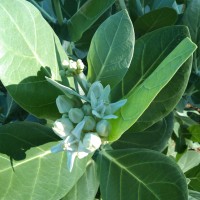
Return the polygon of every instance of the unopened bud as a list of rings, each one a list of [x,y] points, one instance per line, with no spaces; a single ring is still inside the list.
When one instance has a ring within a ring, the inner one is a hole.
[[[82,107],[82,109],[85,115],[88,116],[92,114],[92,109],[90,104],[84,104]]]
[[[56,102],[58,109],[61,114],[68,113],[69,111],[74,105],[73,101],[72,101],[64,95],[60,95],[56,98]]]
[[[96,126],[96,130],[98,134],[99,135],[103,137],[108,137],[108,135],[110,131],[110,125],[108,121],[106,120],[102,120],[98,122]]]
[[[64,138],[68,135],[69,135],[72,130],[74,129],[74,125],[73,124],[69,119],[70,118],[61,118],[57,120],[56,120],[54,124],[53,130],[59,137]]]
[[[77,123],[81,122],[84,116],[84,114],[82,110],[78,108],[71,108],[69,111],[68,116],[69,114],[69,118],[72,122],[77,124]]]
[[[99,136],[95,133],[89,133],[85,134],[85,135],[83,139],[83,143],[84,147],[90,151],[91,152],[93,152],[100,147],[101,143],[101,140]]]
[[[84,68],[84,64],[83,64],[82,60],[78,59],[77,62],[77,72],[78,74],[82,72],[83,72]]]
[[[66,69],[68,68],[70,63],[69,64],[69,60],[64,60],[62,63],[63,68]]]
[[[95,126],[96,126],[96,122],[92,116],[85,116],[84,118],[85,124],[83,128],[84,131],[90,131],[94,130]]]
[[[101,95],[103,91],[103,87],[101,83],[98,81],[96,82],[94,82],[91,86],[88,93],[88,98],[90,98],[91,92],[93,92],[95,97],[98,99]]]

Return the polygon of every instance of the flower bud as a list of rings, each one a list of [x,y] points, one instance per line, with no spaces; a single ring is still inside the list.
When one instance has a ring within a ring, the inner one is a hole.
[[[69,135],[72,130],[74,129],[74,125],[73,124],[69,119],[70,118],[61,118],[59,119],[54,122],[54,127],[52,128],[53,130],[59,137],[64,138],[68,135]]]
[[[108,121],[106,120],[102,120],[98,122],[96,126],[96,130],[98,134],[99,135],[103,137],[108,137],[108,135],[110,131],[110,125]]]
[[[82,107],[82,109],[85,115],[88,116],[92,114],[92,109],[90,104],[84,104]]]
[[[91,152],[93,152],[100,147],[101,143],[101,140],[99,136],[95,133],[91,133],[93,132],[85,134],[85,135],[83,139],[83,146]]]
[[[73,101],[72,101],[64,95],[59,95],[56,100],[56,102],[58,109],[61,114],[68,113],[69,111],[74,105]]]
[[[69,64],[69,60],[64,60],[62,63],[63,68],[66,69],[68,68],[70,63]]]
[[[93,92],[95,97],[98,99],[101,95],[103,91],[103,87],[101,83],[98,81],[96,82],[94,82],[91,86],[88,93],[88,98],[92,98],[90,96],[92,91]]]
[[[84,114],[82,110],[78,108],[72,108],[70,109],[68,115],[69,113],[69,118],[72,122],[77,124],[77,123],[81,122],[84,116]]]
[[[77,62],[77,72],[78,74],[82,72],[84,68],[84,64],[83,64],[82,60],[78,59]]]
[[[69,62],[69,68],[75,71],[77,68],[77,63],[75,61],[71,60]]]
[[[96,123],[96,122],[92,116],[85,116],[84,118],[85,124],[83,128],[84,131],[91,131],[95,129]]]

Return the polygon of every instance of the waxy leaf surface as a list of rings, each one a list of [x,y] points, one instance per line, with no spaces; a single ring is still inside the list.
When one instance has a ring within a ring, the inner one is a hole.
[[[99,155],[98,159],[100,183],[100,188],[103,200],[148,200],[187,200],[188,196],[186,180],[183,174],[180,169],[175,162],[162,154],[151,150],[143,149],[127,149],[123,150],[116,150],[104,151]]]
[[[99,182],[97,174],[97,167],[95,162],[91,160],[88,164],[85,172],[70,191],[69,192],[62,200],[94,200],[99,186]]]
[[[103,22],[94,35],[91,44],[88,54],[87,58],[88,64],[88,80],[91,82],[100,81],[105,86],[109,84],[112,88],[119,83],[126,73],[128,69],[133,55],[134,41],[134,33],[132,24],[130,19],[126,10],[123,10],[114,15],[110,17],[105,21]]]
[[[82,159],[81,160],[77,159],[72,172],[70,173],[67,169],[66,153],[65,152],[53,154],[49,151],[51,147],[57,144],[57,142],[52,142],[58,139],[50,128],[35,123],[27,122],[22,122],[18,123],[13,123],[0,127],[0,177],[0,199],[35,200],[42,200],[46,199],[51,200],[60,199],[70,191],[85,171],[85,169],[88,158]]]
[[[51,28],[41,15],[40,13],[33,5],[26,1],[22,0],[2,0],[0,3],[0,23],[2,28],[0,30],[0,78],[6,88],[17,103],[26,110],[35,115],[41,118],[48,118],[55,119],[59,115],[55,103],[55,99],[60,93],[57,89],[46,81],[45,76],[52,77],[55,79],[59,80],[59,66],[66,55],[57,37]]]

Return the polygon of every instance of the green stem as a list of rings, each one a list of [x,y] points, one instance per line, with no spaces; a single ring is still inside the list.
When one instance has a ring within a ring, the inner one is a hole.
[[[55,11],[59,25],[62,25],[63,23],[63,19],[64,21],[61,8],[60,3],[60,1],[58,0],[53,0],[53,4],[54,4]]]
[[[89,89],[87,81],[85,76],[83,72],[81,73],[77,75],[76,74],[76,79],[84,92],[86,95],[88,93],[88,89]]]
[[[39,5],[36,1],[35,3],[35,0],[29,0],[42,14],[47,20],[55,24],[56,24],[56,19],[55,19],[52,17],[40,6]]]
[[[119,0],[119,2],[121,9],[126,9],[126,5],[124,1],[125,0]]]
[[[79,90],[78,83],[76,76],[74,76],[74,82],[75,88],[77,93],[80,94]]]

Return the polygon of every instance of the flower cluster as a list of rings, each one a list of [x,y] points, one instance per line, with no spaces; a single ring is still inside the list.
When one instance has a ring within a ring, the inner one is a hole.
[[[62,64],[63,68],[64,69],[60,70],[60,73],[63,77],[63,75],[68,77],[78,74],[82,73],[84,69],[84,65],[82,61],[83,60],[78,59],[77,61],[69,60],[64,60]]]
[[[56,120],[53,127],[54,132],[63,140],[60,143],[52,148],[51,151],[55,153],[63,150],[67,152],[67,165],[69,170],[71,171],[73,167],[76,156],[80,159],[85,157],[89,154],[94,152],[105,142],[106,142],[111,128],[108,119],[114,119],[118,117],[114,113],[127,102],[125,99],[114,103],[110,103],[109,99],[110,91],[110,86],[108,85],[104,88],[102,84],[98,81],[90,85],[89,89],[86,94],[82,96],[72,89],[62,85],[51,79],[47,78],[47,80],[62,91],[66,95],[61,95],[57,97],[56,102],[59,111],[62,115],[61,119]],[[80,102],[77,104],[73,98],[69,98],[69,94],[78,98]]]

